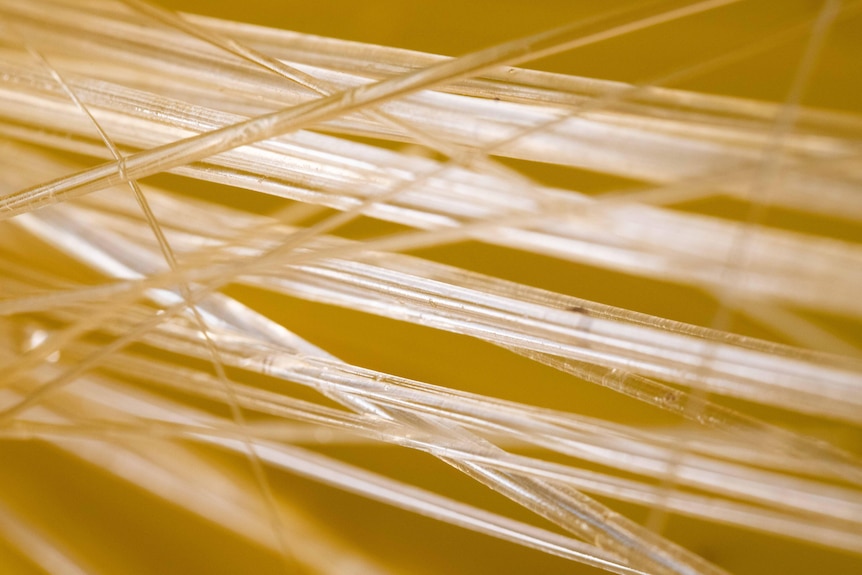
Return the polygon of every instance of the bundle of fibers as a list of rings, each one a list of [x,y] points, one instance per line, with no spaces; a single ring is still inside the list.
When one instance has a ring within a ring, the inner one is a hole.
[[[252,24],[254,6],[224,3],[226,18],[190,14],[145,0],[0,0],[0,572],[9,574],[552,573],[686,575],[862,571],[862,113],[859,28],[861,2],[743,0],[497,3],[321,3],[315,32],[341,34],[352,23],[361,42]],[[260,7],[266,23],[281,9],[300,27],[313,5]],[[422,28],[411,49],[382,47]]]

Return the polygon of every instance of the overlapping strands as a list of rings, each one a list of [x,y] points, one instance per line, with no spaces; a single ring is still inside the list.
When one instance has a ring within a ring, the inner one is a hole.
[[[653,30],[668,34],[689,22],[740,18],[771,3],[736,0],[637,3],[582,18],[558,28],[453,59],[171,12],[140,0],[1,0],[0,5],[0,298],[3,374],[0,394],[0,570],[4,573],[499,573],[552,572],[680,574],[846,572],[862,568],[862,375],[861,114],[805,105],[831,38],[859,26],[859,2],[790,3],[756,42],[728,34],[717,54],[632,84],[525,69],[526,62]],[[674,89],[679,85],[789,46],[799,46],[782,101],[770,102]]]

